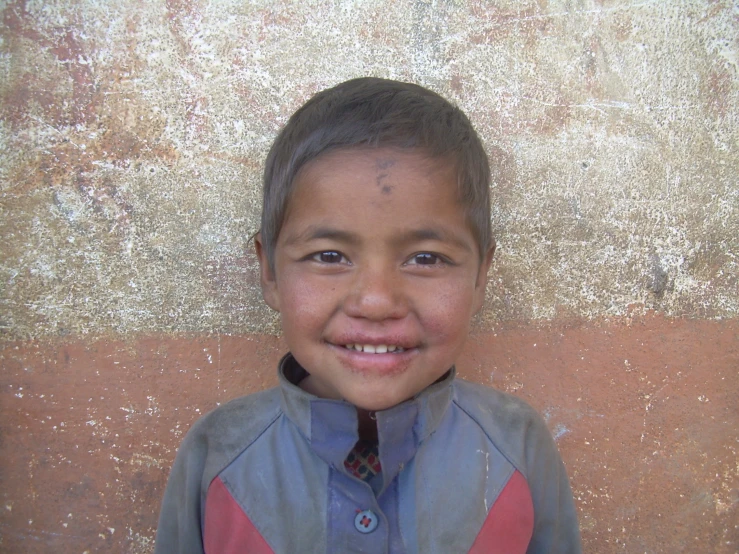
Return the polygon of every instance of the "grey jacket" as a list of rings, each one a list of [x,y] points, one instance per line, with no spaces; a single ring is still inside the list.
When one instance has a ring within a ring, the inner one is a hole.
[[[579,553],[581,549],[575,509],[565,469],[550,434],[540,417],[523,401],[489,388],[455,379],[454,371],[407,402],[377,413],[381,472],[371,484],[349,474],[342,464],[358,439],[356,409],[347,402],[319,399],[295,386],[305,373],[289,354],[280,363],[280,387],[231,401],[197,421],[184,440],[174,463],[162,504],[156,540],[157,554],[190,553],[226,554],[237,553],[405,553],[412,554],[497,553]]]

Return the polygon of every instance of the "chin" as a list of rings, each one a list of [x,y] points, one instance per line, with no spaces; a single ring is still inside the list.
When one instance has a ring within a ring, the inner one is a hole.
[[[400,398],[384,397],[378,398],[365,395],[354,399],[345,399],[356,407],[363,410],[376,412],[392,408],[406,401],[411,397],[399,399]]]
[[[362,410],[370,412],[376,412],[386,410],[392,408],[400,403],[373,403],[364,401],[359,403],[352,403],[356,408]]]

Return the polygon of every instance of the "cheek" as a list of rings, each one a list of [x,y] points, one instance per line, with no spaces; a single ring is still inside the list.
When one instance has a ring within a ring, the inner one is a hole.
[[[435,341],[441,342],[446,341],[454,341],[466,337],[471,319],[471,308],[473,300],[472,289],[460,283],[458,287],[451,286],[438,289],[430,296],[430,300],[424,301],[426,307],[421,314],[422,324]]]
[[[299,326],[305,328],[309,327],[313,324],[321,321],[325,316],[325,312],[329,303],[329,295],[324,287],[318,286],[308,278],[301,278],[287,274],[282,281],[278,283],[283,323],[283,327]]]

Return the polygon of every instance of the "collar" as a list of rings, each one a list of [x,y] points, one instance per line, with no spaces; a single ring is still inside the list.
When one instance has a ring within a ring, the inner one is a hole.
[[[327,463],[340,471],[344,471],[343,463],[358,439],[358,418],[355,406],[343,400],[321,399],[304,391],[296,385],[308,374],[289,352],[279,363],[279,376],[282,410],[307,440],[316,454]],[[452,385],[457,371],[452,367],[446,375],[407,401],[385,410],[376,412],[378,430],[379,452],[384,484],[383,489],[387,486],[408,461],[414,456],[419,446],[439,425],[451,401],[453,393]]]

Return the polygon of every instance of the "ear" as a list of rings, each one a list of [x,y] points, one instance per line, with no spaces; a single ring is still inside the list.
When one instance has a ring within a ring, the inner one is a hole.
[[[255,249],[260,265],[260,280],[263,298],[268,306],[279,312],[279,295],[277,289],[277,284],[274,273],[270,266],[262,240],[260,232],[255,235],[254,240]]]
[[[492,261],[495,250],[495,244],[494,241],[492,247],[486,252],[481,261],[476,280],[474,295],[473,313],[477,314],[481,310],[484,303],[487,281],[487,277]]]

